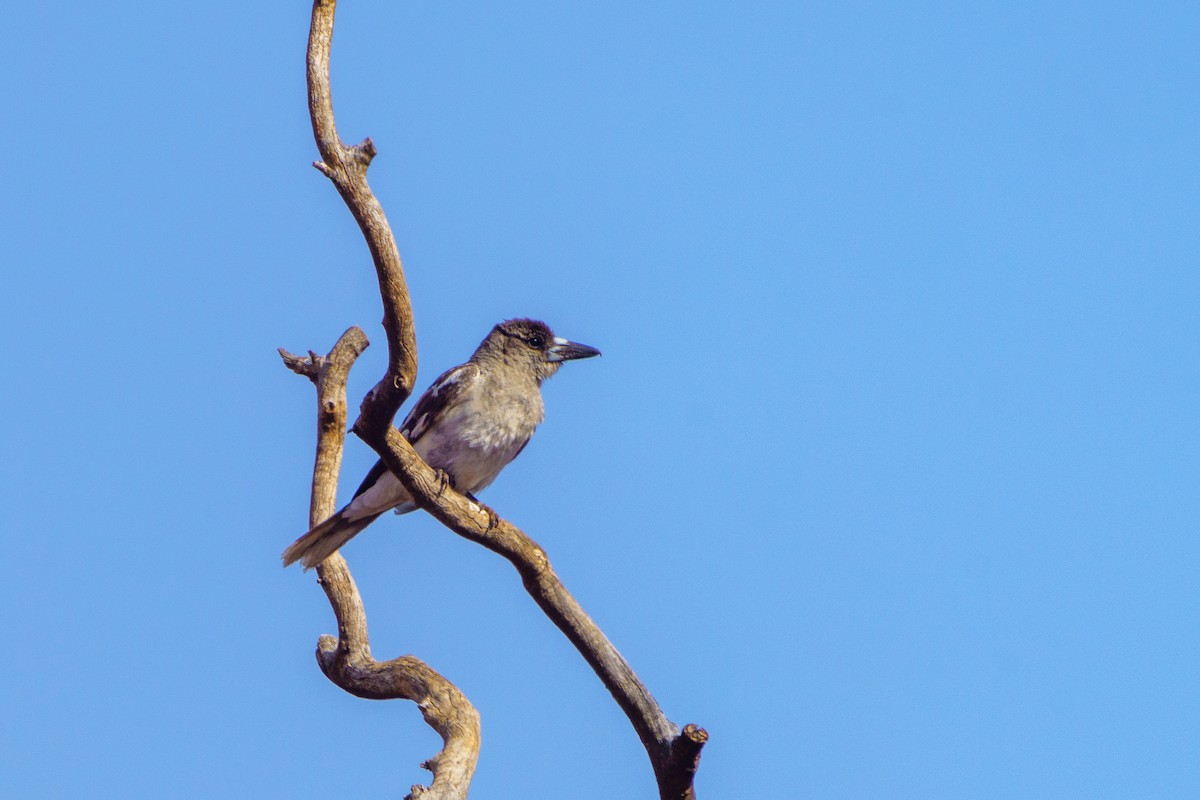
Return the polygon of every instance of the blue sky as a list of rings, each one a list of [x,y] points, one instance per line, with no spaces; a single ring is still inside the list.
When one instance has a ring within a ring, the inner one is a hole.
[[[343,138],[378,143],[370,179],[394,226],[413,293],[424,387],[506,316],[544,317],[560,334],[602,348],[605,358],[568,365],[545,389],[549,417],[531,445],[483,497],[547,548],[556,569],[678,723],[697,722],[711,731],[698,782],[701,798],[1180,797],[1200,795],[1199,357],[1200,15],[1187,3],[345,3],[334,40],[334,101]],[[278,552],[305,528],[314,421],[310,386],[281,368],[274,348],[325,350],[352,323],[374,340],[350,379],[357,398],[383,374],[385,348],[369,255],[335,191],[316,170],[302,83],[306,4],[47,3],[14,5],[0,62],[5,195],[0,225],[7,288],[0,301],[8,358],[1,403],[7,576],[0,586],[9,654],[0,688],[0,795],[37,798],[284,797],[407,791],[438,744],[411,703],[353,700],[323,679],[311,653],[332,617],[311,575],[279,569]],[[380,520],[345,551],[366,600],[377,657],[415,653],[458,683],[482,712],[485,742],[473,797],[654,798],[650,769],[632,730],[574,651],[527,598],[510,566],[418,515]],[[349,441],[343,498],[374,460],[363,444]]]

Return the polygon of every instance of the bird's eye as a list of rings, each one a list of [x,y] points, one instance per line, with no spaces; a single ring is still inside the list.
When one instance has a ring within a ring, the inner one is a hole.
[[[545,342],[544,338],[542,336],[534,334],[527,339],[528,344],[535,349],[540,349],[544,346]]]

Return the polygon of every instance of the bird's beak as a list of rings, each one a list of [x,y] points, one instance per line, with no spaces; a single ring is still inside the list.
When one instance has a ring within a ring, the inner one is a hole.
[[[552,362],[557,362],[587,358],[602,355],[599,350],[590,346],[573,342],[559,337],[555,337],[552,346],[548,349],[546,360]]]

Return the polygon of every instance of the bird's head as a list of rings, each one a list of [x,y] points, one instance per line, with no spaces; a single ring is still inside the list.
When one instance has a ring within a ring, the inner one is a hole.
[[[544,322],[528,319],[511,319],[496,325],[482,343],[476,352],[476,359],[498,360],[512,366],[519,366],[528,370],[539,383],[553,375],[564,361],[593,357],[601,354],[598,349],[557,337]]]

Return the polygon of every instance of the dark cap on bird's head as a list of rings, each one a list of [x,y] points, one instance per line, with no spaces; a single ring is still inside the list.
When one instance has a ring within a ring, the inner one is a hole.
[[[539,382],[553,375],[563,362],[602,355],[598,349],[556,336],[546,323],[536,320],[521,318],[508,320],[496,325],[480,345],[472,360],[485,360],[493,357],[509,363],[525,363],[533,367],[536,378]]]

